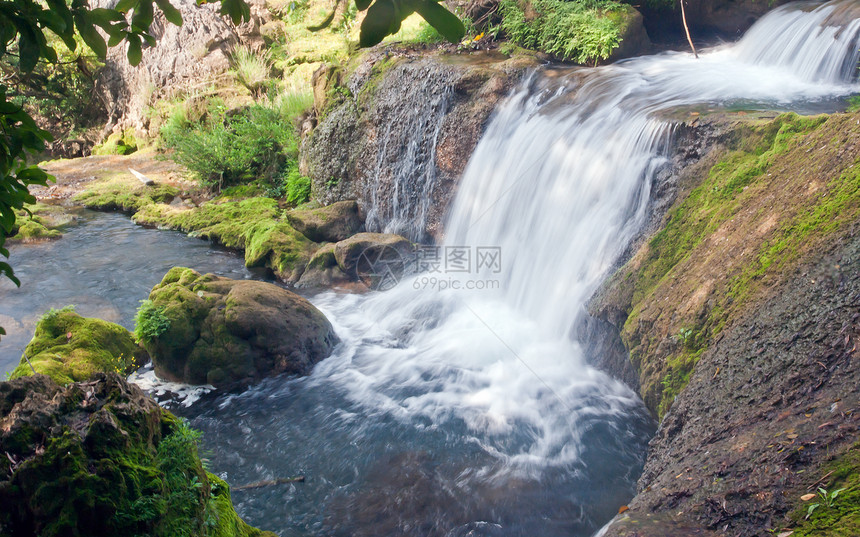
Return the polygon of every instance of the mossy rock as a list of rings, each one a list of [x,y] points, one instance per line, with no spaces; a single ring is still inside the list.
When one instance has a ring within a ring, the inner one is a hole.
[[[170,203],[179,193],[179,189],[173,186],[161,184],[149,185],[141,185],[131,189],[126,183],[112,183],[105,186],[98,185],[92,189],[86,190],[75,196],[74,200],[83,204],[86,208],[98,210],[112,210],[133,213],[148,205]]]
[[[130,535],[161,537],[191,535],[229,537],[274,536],[250,527],[239,519],[232,506],[226,484],[205,471],[197,451],[198,433],[159,407],[138,388],[115,374],[99,374],[91,382],[75,383],[62,389],[42,374],[0,383],[0,449],[5,455],[0,463],[0,527],[4,536],[107,536]]]
[[[160,204],[145,206],[133,216],[138,224],[172,228],[184,231],[195,237],[211,240],[228,248],[245,250],[245,264],[250,267],[264,266],[271,268],[284,282],[293,283],[298,281],[311,256],[318,246],[282,219],[283,212],[272,198],[257,197],[236,201],[207,202],[196,208],[175,208]]]
[[[19,240],[25,242],[56,239],[62,237],[62,233],[55,229],[51,229],[44,220],[36,216],[31,217],[27,217],[17,222],[17,229],[13,229],[13,233],[12,240]]]
[[[142,339],[142,343],[152,357],[156,373],[163,378],[194,384],[210,384],[222,387],[243,386],[262,378],[283,373],[307,374],[313,365],[329,355],[337,340],[331,325],[322,313],[305,299],[273,284],[255,281],[226,279],[209,274],[204,275],[187,268],[177,267],[170,270],[159,285],[155,286],[149,296],[152,303],[168,321],[168,328],[156,337]]]
[[[146,361],[145,352],[136,344],[131,333],[122,326],[99,319],[81,317],[69,309],[48,311],[37,324],[34,336],[26,348],[19,364],[11,374],[12,379],[34,374],[33,369],[38,373],[47,375],[60,385],[86,380],[97,372],[114,372],[128,374]]]
[[[314,209],[296,209],[286,214],[287,219],[293,227],[314,242],[338,242],[364,230],[364,220],[360,213],[358,204],[355,200],[339,201],[327,206]]]
[[[323,246],[315,253],[309,262],[296,286],[302,288],[324,288],[347,283],[354,280],[339,267],[335,255],[335,244],[331,243]]]

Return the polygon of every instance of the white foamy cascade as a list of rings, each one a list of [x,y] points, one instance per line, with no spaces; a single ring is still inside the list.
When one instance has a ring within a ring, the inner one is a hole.
[[[498,110],[465,170],[447,227],[446,247],[500,247],[502,258],[500,273],[420,275],[387,292],[362,296],[322,295],[314,300],[332,320],[345,343],[337,354],[317,367],[312,381],[338,383],[371,413],[382,413],[424,427],[460,427],[486,449],[522,469],[576,463],[582,452],[581,438],[597,423],[609,423],[619,438],[628,433],[616,418],[642,408],[635,393],[587,365],[578,343],[567,336],[586,302],[642,224],[655,171],[664,164],[672,127],[659,113],[680,106],[741,101],[783,105],[830,98],[855,91],[858,21],[847,17],[854,2],[839,1],[813,9],[786,6],[761,19],[741,42],[703,52],[698,60],[682,52],[634,59],[597,69],[578,69],[565,76],[538,76],[527,82]],[[498,280],[497,290],[440,290],[427,287],[431,276],[466,288],[468,282]],[[802,54],[789,54],[787,41]]]

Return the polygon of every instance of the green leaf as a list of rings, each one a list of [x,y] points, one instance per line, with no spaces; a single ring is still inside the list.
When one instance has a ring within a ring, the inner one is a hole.
[[[88,17],[79,12],[75,14],[75,24],[82,38],[87,45],[99,58],[104,59],[107,53],[107,46],[104,39],[98,32]]]
[[[140,39],[137,35],[128,35],[128,47],[127,56],[129,63],[133,66],[139,65],[142,59],[142,55]]]
[[[416,5],[415,11],[419,13],[424,19],[444,37],[450,42],[457,43],[462,39],[465,34],[465,27],[458,17],[433,0],[426,0]]]
[[[137,7],[139,0],[120,0],[117,4],[114,9],[119,12],[126,13],[132,9]]]
[[[68,46],[69,44],[68,39],[74,42],[73,36],[74,30],[74,24],[71,11],[65,1],[61,0],[47,0],[47,4],[50,9],[50,11],[60,17],[64,23],[64,29],[62,33],[58,34]],[[69,46],[70,50],[74,50],[74,46]]]
[[[140,0],[140,1],[134,11],[134,15],[132,17],[132,25],[138,28],[143,32],[147,31],[153,22],[154,11],[153,10],[152,0]]]
[[[15,277],[12,268],[9,264],[4,262],[0,262],[0,273],[4,274],[18,287],[20,287],[21,283],[19,279]]]
[[[171,4],[169,0],[155,0],[157,5],[164,15],[167,20],[171,23],[178,26],[182,24],[182,17],[180,11]]]
[[[367,14],[361,26],[359,43],[361,47],[369,47],[378,44],[387,36],[396,16],[394,4],[391,0],[376,0],[367,11]]]
[[[38,62],[41,55],[41,49],[32,29],[28,25],[23,27],[19,27],[19,66],[20,70],[26,73],[31,72],[35,67]]]

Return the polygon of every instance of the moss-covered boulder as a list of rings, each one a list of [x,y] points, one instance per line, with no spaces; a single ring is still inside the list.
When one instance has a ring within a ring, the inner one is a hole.
[[[336,244],[330,243],[320,248],[313,256],[309,262],[296,286],[300,288],[322,288],[335,286],[355,281],[339,267],[334,253]]]
[[[328,206],[312,209],[297,209],[287,213],[286,217],[292,226],[314,242],[336,242],[344,240],[364,230],[364,220],[361,215],[358,204],[355,200],[347,200],[338,202]]]
[[[558,0],[500,0],[498,9],[502,18],[501,27],[511,41],[526,48],[546,53],[559,60],[591,65],[606,61],[611,61],[647,52],[651,45],[644,27],[642,15],[630,5],[601,0],[587,3]]]
[[[204,275],[187,268],[176,267],[170,270],[149,295],[150,304],[145,315],[139,315],[137,323],[161,325],[161,329],[154,331],[139,330],[142,343],[152,357],[156,373],[163,378],[194,384],[210,384],[222,387],[242,386],[262,378],[283,373],[307,374],[315,363],[328,356],[338,340],[326,317],[304,298],[273,284],[256,281],[227,279],[208,274]]]
[[[33,374],[33,369],[37,373],[47,375],[60,385],[86,380],[98,372],[130,373],[146,361],[146,354],[136,343],[131,333],[122,326],[99,319],[81,317],[70,308],[48,311],[38,323],[33,338],[26,348],[20,363],[12,373],[11,379]]]
[[[275,536],[242,523],[231,504],[228,485],[205,471],[197,452],[198,433],[160,408],[137,387],[115,374],[99,374],[91,381],[60,388],[46,376],[38,375],[0,383],[0,452],[4,453],[0,466],[0,534],[12,536],[119,536],[126,535],[175,537],[182,535],[250,537]]]

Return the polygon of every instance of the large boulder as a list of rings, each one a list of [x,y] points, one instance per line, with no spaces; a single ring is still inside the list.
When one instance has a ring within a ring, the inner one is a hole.
[[[146,354],[136,343],[131,333],[122,326],[99,319],[81,317],[68,307],[60,310],[51,310],[42,317],[37,325],[33,339],[26,347],[20,363],[12,373],[11,379],[38,373],[47,375],[60,385],[86,380],[97,372],[129,373],[144,363],[147,359]]]
[[[414,258],[414,245],[404,237],[394,234],[362,232],[333,244],[326,244],[315,253],[306,267],[296,286],[306,288],[341,286],[352,287],[357,290],[384,290],[396,284],[402,275],[409,272],[412,267]]]
[[[0,491],[0,534],[12,536],[98,536],[139,535],[143,536],[212,535],[239,537],[275,537],[244,524],[233,509],[228,485],[205,471],[198,455],[195,432],[161,408],[134,385],[115,374],[98,374],[93,380],[61,388],[43,374],[0,383]]]
[[[204,275],[187,268],[177,267],[170,270],[150,294],[145,316],[139,314],[139,323],[157,327],[140,338],[152,358],[156,374],[165,379],[195,384],[210,384],[222,387],[242,386],[262,378],[283,373],[307,374],[314,364],[328,356],[338,341],[331,325],[322,313],[305,299],[274,284],[247,280],[233,280],[208,274]]]
[[[338,242],[346,239],[364,229],[364,221],[360,213],[358,203],[354,200],[345,200],[323,207],[312,209],[296,209],[286,214],[286,218],[293,227],[313,242]]]

